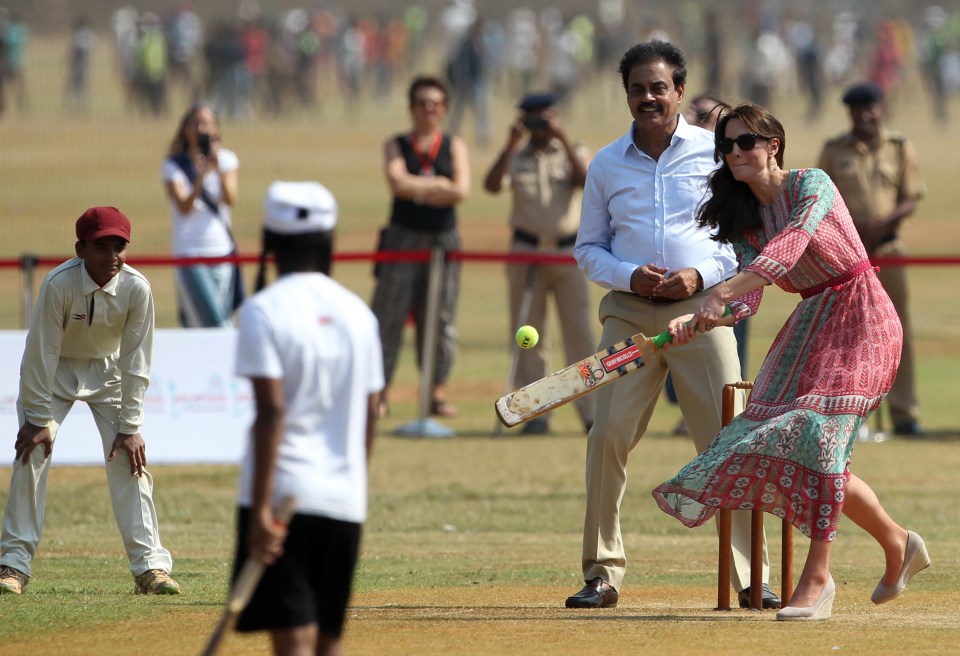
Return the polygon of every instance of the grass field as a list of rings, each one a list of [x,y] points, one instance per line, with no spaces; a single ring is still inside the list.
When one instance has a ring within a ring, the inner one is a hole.
[[[902,599],[877,608],[868,599],[882,571],[882,552],[866,534],[844,522],[832,558],[838,593],[833,620],[815,627],[774,623],[772,612],[715,611],[716,537],[711,527],[689,531],[657,509],[648,492],[692,455],[689,441],[668,436],[669,417],[663,417],[635,451],[623,516],[624,537],[630,561],[619,608],[605,612],[570,611],[562,608],[563,599],[581,586],[579,567],[582,490],[583,436],[571,432],[543,438],[462,437],[433,441],[381,437],[372,463],[371,510],[344,643],[350,655],[399,655],[430,652],[454,654],[573,654],[602,645],[632,653],[735,654],[787,648],[790,654],[951,654],[960,640],[960,507],[955,481],[960,455],[957,439],[857,444],[853,469],[872,484],[893,516],[926,537],[934,566],[916,578]],[[27,595],[0,597],[0,652],[42,654],[198,653],[216,620],[224,597],[233,537],[233,467],[156,467],[156,496],[164,542],[177,558],[176,573],[185,591],[178,598],[135,597],[108,505],[104,476],[98,468],[52,470],[46,533]],[[263,653],[264,638],[232,636],[224,654]],[[777,524],[768,521],[771,557],[780,554]],[[6,492],[9,468],[0,470],[0,506]],[[802,562],[807,540],[797,537],[797,561]]]
[[[409,343],[405,349],[372,466],[371,510],[345,643],[350,654],[560,654],[602,649],[657,653],[756,653],[767,649],[799,654],[951,654],[960,642],[960,500],[954,478],[960,459],[956,383],[960,369],[960,268],[916,267],[909,269],[923,421],[931,434],[927,440],[858,444],[854,469],[873,485],[894,516],[926,537],[934,563],[899,601],[874,609],[868,597],[881,573],[882,555],[866,534],[845,523],[833,557],[839,591],[832,623],[815,627],[773,624],[771,613],[713,612],[716,541],[711,529],[690,531],[657,510],[648,492],[693,455],[689,441],[667,436],[678,414],[667,405],[657,411],[649,435],[633,454],[629,492],[624,504],[624,531],[630,562],[619,609],[601,613],[566,612],[561,601],[580,586],[579,566],[584,442],[572,409],[558,411],[550,438],[491,437],[494,399],[501,394],[509,353],[504,277],[499,263],[465,266],[458,326],[462,345],[450,391],[462,414],[448,423],[458,436],[441,442],[392,438],[392,429],[413,418],[417,379]],[[28,650],[33,654],[196,653],[212,628],[224,599],[232,543],[235,467],[156,467],[157,502],[165,544],[174,554],[184,595],[163,600],[133,596],[100,469],[53,469],[44,537],[28,595],[0,598],[0,653]],[[0,123],[0,220],[6,228],[0,259],[28,252],[52,257],[71,254],[73,219],[90,204],[117,204],[134,219],[133,265],[138,254],[167,254],[169,220],[159,181],[159,165],[177,119],[138,119],[125,114],[106,47],[99,49],[92,116],[64,118],[59,109],[63,40],[40,36],[32,45],[32,115],[7,114]],[[367,104],[349,119],[331,92],[321,114],[224,125],[225,142],[241,156],[241,197],[235,227],[243,253],[256,252],[261,198],[274,179],[318,179],[333,190],[340,204],[339,248],[350,251],[369,251],[386,216],[388,199],[379,164],[382,139],[407,127],[401,96]],[[960,169],[959,126],[931,124],[922,90],[914,84],[896,101],[891,125],[915,139],[930,193],[903,235],[914,254],[960,254],[955,173]],[[507,245],[506,199],[483,194],[479,182],[501,144],[511,112],[509,99],[499,98],[494,108],[495,143],[483,148],[468,134],[475,191],[460,213],[467,250],[503,250]],[[628,118],[614,81],[597,79],[567,112],[568,130],[595,150],[627,130]],[[834,91],[827,114],[815,125],[802,122],[803,104],[784,97],[775,108],[788,128],[787,164],[813,166],[822,141],[847,125]],[[750,358],[754,370],[795,299],[773,291],[751,325]],[[16,272],[0,269],[0,329],[19,326],[19,283]],[[161,326],[173,327],[172,275],[168,269],[150,269]],[[365,298],[370,298],[370,265],[352,264],[337,267],[334,275]],[[265,641],[258,638],[232,638],[225,653],[263,653]],[[0,508],[5,502],[10,469],[0,469]],[[806,542],[798,538],[798,563]],[[771,555],[780,553],[771,535]]]

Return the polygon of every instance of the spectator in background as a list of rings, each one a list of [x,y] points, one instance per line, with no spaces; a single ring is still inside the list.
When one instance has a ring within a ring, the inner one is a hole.
[[[231,228],[231,211],[237,200],[239,160],[235,153],[222,146],[218,120],[212,106],[198,104],[191,107],[182,117],[162,167],[162,179],[170,205],[172,224],[172,252],[175,257],[228,257],[237,251]],[[229,262],[209,264],[195,264],[175,267],[175,273],[180,324],[187,328],[225,327],[231,325],[231,315],[243,300],[243,287],[239,267]]]
[[[184,2],[176,12],[167,31],[167,36],[169,55],[169,79],[172,86],[176,84],[184,89],[191,103],[195,102],[199,99],[201,87],[194,67],[198,56],[203,50],[204,28],[203,23],[191,4]]]
[[[112,14],[111,24],[114,40],[116,63],[123,86],[128,110],[133,111],[137,110],[140,104],[137,77],[137,56],[138,30],[137,26],[138,12],[134,7],[121,7]]]
[[[167,111],[166,90],[166,80],[168,61],[166,38],[158,17],[151,13],[145,13],[139,19],[139,39],[137,49],[137,78],[142,106],[154,116],[160,116]]]
[[[849,208],[855,226],[870,257],[903,256],[905,251],[898,232],[906,218],[912,215],[925,192],[925,186],[919,172],[916,150],[905,136],[887,130],[885,126],[885,97],[881,88],[871,83],[861,83],[849,87],[843,97],[850,116],[852,130],[827,142],[823,148],[818,166],[830,176]],[[899,315],[904,334],[901,358],[895,381],[886,398],[895,434],[905,436],[921,436],[922,432],[918,417],[918,401],[915,389],[915,372],[905,266],[883,266],[877,275]]]
[[[580,212],[580,198],[590,154],[584,145],[571,143],[553,107],[558,100],[553,94],[538,93],[525,96],[519,104],[520,113],[510,127],[506,144],[485,177],[484,189],[497,195],[507,184],[512,192],[510,225],[513,230],[511,253],[570,253],[576,241]],[[513,387],[521,387],[548,375],[549,351],[546,317],[547,295],[552,295],[557,308],[564,341],[566,362],[576,362],[595,352],[594,321],[589,310],[590,300],[586,279],[576,267],[564,265],[530,264],[510,264],[507,268],[510,308],[511,335],[521,324],[531,324],[539,330],[541,338],[535,348],[520,351]],[[586,395],[575,401],[578,413],[588,432],[593,423],[593,395]],[[527,421],[521,431],[526,434],[541,434],[549,431],[547,415]],[[523,306],[528,307],[527,315],[520,317]]]
[[[795,21],[792,25],[790,31],[790,39],[794,52],[798,77],[799,88],[808,98],[807,120],[812,122],[818,119],[822,110],[823,94],[823,82],[821,50],[817,37],[812,25],[803,21]]]
[[[949,15],[941,6],[926,7],[923,13],[923,28],[921,39],[920,53],[923,74],[930,94],[935,118],[942,123],[948,122],[949,114],[948,107],[949,91],[944,64],[948,51],[952,46],[953,37]]]
[[[81,15],[75,23],[68,55],[68,75],[65,87],[63,107],[66,112],[86,113],[88,109],[87,84],[89,76],[90,62],[95,41],[95,34],[86,17]]]
[[[896,36],[896,22],[888,20],[882,20],[877,23],[876,30],[876,46],[870,61],[870,70],[869,79],[876,86],[888,97],[892,96],[898,84],[902,61],[903,57]]]
[[[474,133],[479,144],[484,145],[490,141],[489,114],[489,86],[486,67],[488,55],[485,45],[483,20],[479,19],[473,23],[465,36],[455,49],[447,65],[447,78],[449,82],[453,105],[450,121],[450,132],[458,135],[465,110],[469,106],[474,112]]]
[[[0,15],[0,41],[3,45],[3,54],[0,71],[1,85],[6,88],[8,99],[11,91],[16,92],[16,103],[19,113],[25,113],[29,105],[24,72],[25,49],[29,38],[29,30],[26,25],[19,20],[15,12],[4,10],[5,15]],[[0,116],[3,111],[2,101],[4,92],[0,92]]]
[[[412,131],[389,138],[384,145],[384,169],[393,200],[389,224],[381,233],[379,251],[461,250],[461,242],[457,224],[456,206],[467,198],[470,188],[470,172],[467,148],[462,139],[442,132],[441,126],[447,110],[447,90],[441,79],[426,76],[414,78],[407,94],[413,123]],[[372,308],[380,324],[386,386],[380,400],[380,416],[387,414],[388,389],[394,373],[407,317],[412,314],[416,326],[418,363],[423,364],[429,263],[401,261],[381,263],[377,268],[377,282],[372,302]],[[456,416],[456,409],[445,396],[456,349],[455,315],[459,292],[460,263],[451,261],[446,263],[439,304],[437,354],[433,379],[431,414],[447,417]]]
[[[722,92],[725,82],[723,65],[726,55],[724,47],[723,32],[720,27],[719,20],[716,10],[712,8],[707,8],[704,13],[703,20],[704,37],[703,52],[704,63],[706,67],[705,80],[705,88],[715,93]]]

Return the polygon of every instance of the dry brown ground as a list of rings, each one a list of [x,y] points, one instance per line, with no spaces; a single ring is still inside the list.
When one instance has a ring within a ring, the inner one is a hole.
[[[550,656],[607,651],[630,654],[756,654],[766,652],[796,655],[838,653],[850,656],[874,656],[878,654],[955,654],[960,640],[957,595],[926,592],[920,587],[885,607],[875,607],[869,600],[870,588],[841,582],[832,620],[825,623],[777,623],[773,611],[714,611],[714,588],[647,588],[622,598],[618,608],[599,611],[566,610],[560,606],[569,589],[539,587],[419,588],[356,595],[350,610],[344,645],[348,656],[381,656],[423,654]],[[143,656],[199,653],[217,617],[216,610],[200,613],[166,613],[128,625],[98,625],[70,631],[68,639],[60,633],[9,640],[0,653],[17,653],[17,645],[28,646],[31,656],[93,655],[134,652]],[[269,648],[266,636],[233,636],[225,640],[220,653],[241,655],[266,653]]]

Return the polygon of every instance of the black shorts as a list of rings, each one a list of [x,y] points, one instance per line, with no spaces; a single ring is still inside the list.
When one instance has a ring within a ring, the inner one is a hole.
[[[316,623],[321,633],[336,637],[341,636],[358,554],[361,531],[360,524],[311,515],[296,514],[290,523],[282,557],[266,570],[249,604],[237,619],[236,630],[243,632],[288,629]],[[249,508],[238,508],[237,545],[232,580],[236,579],[248,553],[247,540],[250,524]]]

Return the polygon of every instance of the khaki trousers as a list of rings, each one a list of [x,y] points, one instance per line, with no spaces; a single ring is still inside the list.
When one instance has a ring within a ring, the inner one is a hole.
[[[620,527],[620,508],[626,488],[628,456],[643,436],[662,390],[668,370],[672,373],[680,407],[698,453],[704,450],[721,430],[722,386],[740,379],[740,368],[733,328],[723,327],[698,336],[688,345],[661,353],[644,367],[597,391],[595,423],[588,437],[586,464],[586,507],[583,538],[582,564],[585,582],[599,576],[619,591],[624,578],[627,560]],[[607,294],[600,303],[600,319],[603,325],[601,345],[611,345],[639,332],[649,336],[663,331],[672,318],[696,311],[707,291],[676,303],[656,304],[630,293],[614,291]],[[739,591],[750,585],[750,513],[743,511],[732,512],[732,578],[735,589]],[[764,537],[763,582],[769,582],[769,565]],[[738,395],[735,412],[743,411],[743,393]]]
[[[547,296],[552,295],[556,307],[563,339],[565,362],[575,362],[596,353],[595,319],[590,309],[591,305],[587,281],[577,266],[512,264],[507,267],[510,305],[511,337],[520,324],[520,311],[527,283],[528,272],[531,266],[536,266],[536,276],[528,315],[523,321],[539,330],[540,338],[537,347],[519,351],[514,388],[521,387],[544,377],[553,370],[549,362],[551,341],[547,326]],[[585,395],[573,402],[584,425],[593,424],[594,395]],[[520,253],[537,252],[536,247],[516,242],[511,251]]]
[[[101,437],[109,492],[115,519],[125,547],[131,573],[136,576],[150,569],[172,570],[173,562],[170,552],[161,546],[157,518],[152,497],[153,487],[152,477],[145,470],[141,478],[130,474],[130,459],[123,453],[110,462],[106,462],[119,428],[119,384],[103,384],[101,373],[104,368],[90,361],[61,359],[56,377],[51,405],[53,421],[49,426],[53,442],[51,457],[46,459],[43,447],[34,448],[26,465],[19,460],[13,464],[10,491],[5,510],[0,545],[0,564],[10,566],[30,576],[32,560],[40,543],[44,521],[47,477],[51,460],[56,454],[56,442],[59,428],[76,400],[84,401],[89,405]],[[17,402],[19,425],[25,422],[23,408]]]
[[[915,390],[915,368],[912,343],[912,331],[908,303],[907,280],[907,268],[902,266],[881,266],[877,276],[890,298],[900,319],[903,329],[903,338],[901,358],[895,381],[885,400],[889,409],[890,417],[894,427],[918,418],[918,402]],[[874,253],[875,256],[905,256],[901,241],[897,240],[883,246]]]

